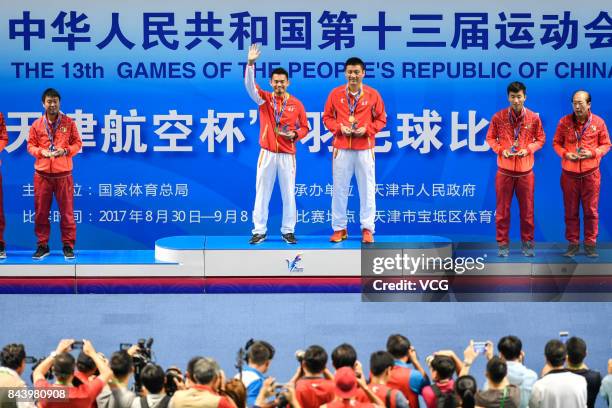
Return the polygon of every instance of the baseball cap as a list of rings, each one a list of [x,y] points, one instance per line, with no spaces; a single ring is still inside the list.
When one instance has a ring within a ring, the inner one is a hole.
[[[356,376],[354,370],[350,367],[342,367],[336,371],[335,376],[335,391],[336,395],[343,399],[347,399],[352,397],[357,394],[358,386]]]

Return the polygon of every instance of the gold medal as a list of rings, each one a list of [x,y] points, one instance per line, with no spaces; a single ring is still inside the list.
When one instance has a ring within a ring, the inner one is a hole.
[[[277,124],[274,129],[274,131],[277,135],[279,132],[279,127]]]
[[[354,123],[355,121],[355,117],[352,115],[350,115],[348,119],[349,123]]]
[[[519,141],[517,140],[519,139],[515,140],[513,145],[514,147],[518,147],[519,145]]]

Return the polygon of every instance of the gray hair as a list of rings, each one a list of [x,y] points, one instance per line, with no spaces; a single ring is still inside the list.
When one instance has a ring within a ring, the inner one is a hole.
[[[220,368],[217,362],[211,358],[205,357],[200,359],[194,364],[192,376],[193,380],[198,384],[205,385],[211,383],[218,374],[219,374]]]

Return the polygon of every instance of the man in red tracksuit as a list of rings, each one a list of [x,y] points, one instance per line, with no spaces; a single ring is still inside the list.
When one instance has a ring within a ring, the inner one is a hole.
[[[0,259],[6,259],[6,247],[4,239],[5,219],[3,205],[2,175],[0,171]],[[8,143],[8,138],[5,121],[2,113],[0,113],[0,152],[2,152]]]
[[[330,239],[331,242],[341,242],[347,238],[347,209],[349,190],[351,179],[355,174],[360,200],[360,223],[363,243],[373,243],[376,210],[375,195],[375,166],[374,157],[375,135],[386,126],[386,114],[383,100],[376,90],[362,83],[365,73],[365,64],[360,58],[352,57],[345,62],[345,76],[348,84],[334,88],[330,93],[324,107],[323,121],[328,130],[333,134],[333,183],[332,206],[332,228],[334,232]]]
[[[487,132],[486,141],[497,156],[498,171],[496,177],[496,238],[498,245],[498,256],[507,258],[509,251],[510,206],[515,193],[518,199],[520,214],[521,248],[524,256],[534,257],[534,176],[533,169],[535,152],[543,147],[545,140],[545,136],[540,118],[537,114],[524,107],[526,96],[526,86],[520,82],[512,82],[507,88],[508,99],[510,106],[494,114]]]
[[[82,142],[74,121],[60,111],[60,95],[55,89],[49,88],[42,94],[42,103],[46,113],[34,122],[30,129],[27,148],[29,153],[35,157],[34,191],[35,211],[35,230],[38,246],[32,258],[38,260],[50,255],[48,243],[50,234],[50,225],[49,218],[53,195],[56,197],[61,217],[60,225],[63,245],[63,252],[66,259],[74,259],[74,248],[76,237],[76,226],[73,207],[74,193],[72,170],[73,166],[72,159],[81,150]]]
[[[598,206],[600,190],[600,174],[599,167],[601,159],[610,149],[611,145],[610,137],[605,123],[602,118],[591,113],[591,97],[589,93],[581,90],[574,93],[572,98],[573,108],[573,113],[560,118],[554,137],[553,146],[556,152],[562,159],[562,165],[561,186],[563,191],[566,229],[566,238],[569,244],[564,256],[572,257],[579,252],[580,230],[579,208],[581,204],[584,216],[584,247],[586,255],[590,257],[597,257],[596,244],[598,232]]]
[[[254,64],[260,55],[260,47],[254,43],[248,50],[248,64],[245,70],[245,87],[252,100],[259,106],[260,136],[259,140],[261,149],[258,161],[256,181],[256,194],[253,212],[253,229],[250,244],[259,244],[267,238],[268,205],[274,188],[276,178],[278,177],[283,206],[281,233],[282,239],[289,244],[297,244],[294,231],[297,220],[297,214],[295,201],[296,151],[296,142],[306,136],[309,130],[306,114],[303,104],[294,96],[285,91],[290,84],[287,71],[282,68],[278,68],[272,71],[270,79],[274,92],[265,92],[255,82]]]

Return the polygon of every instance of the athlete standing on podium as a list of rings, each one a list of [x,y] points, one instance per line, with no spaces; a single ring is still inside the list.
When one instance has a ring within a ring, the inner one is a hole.
[[[333,144],[333,184],[332,207],[332,227],[334,232],[330,239],[331,242],[341,242],[347,238],[347,208],[350,182],[354,174],[356,178],[360,200],[360,220],[363,243],[372,243],[376,210],[375,197],[375,168],[374,157],[375,135],[386,126],[386,115],[383,100],[376,90],[362,83],[365,73],[365,64],[360,58],[352,57],[345,62],[345,76],[348,83],[332,90],[328,97],[324,110],[323,121],[328,130],[334,135]]]
[[[295,155],[296,149],[295,142],[307,135],[309,130],[306,114],[302,103],[286,91],[290,83],[287,71],[282,68],[275,68],[270,75],[270,84],[273,89],[272,93],[264,91],[255,83],[255,69],[254,64],[261,54],[258,44],[252,44],[248,52],[248,62],[245,72],[245,86],[249,96],[259,105],[260,136],[259,141],[261,148],[258,160],[256,182],[256,195],[253,213],[253,219],[254,227],[250,241],[251,244],[258,244],[266,240],[267,232],[268,208],[277,175],[278,175],[283,205],[283,210],[281,231],[282,237],[289,244],[297,244],[294,232],[297,217],[295,199],[295,182],[296,166]]]

